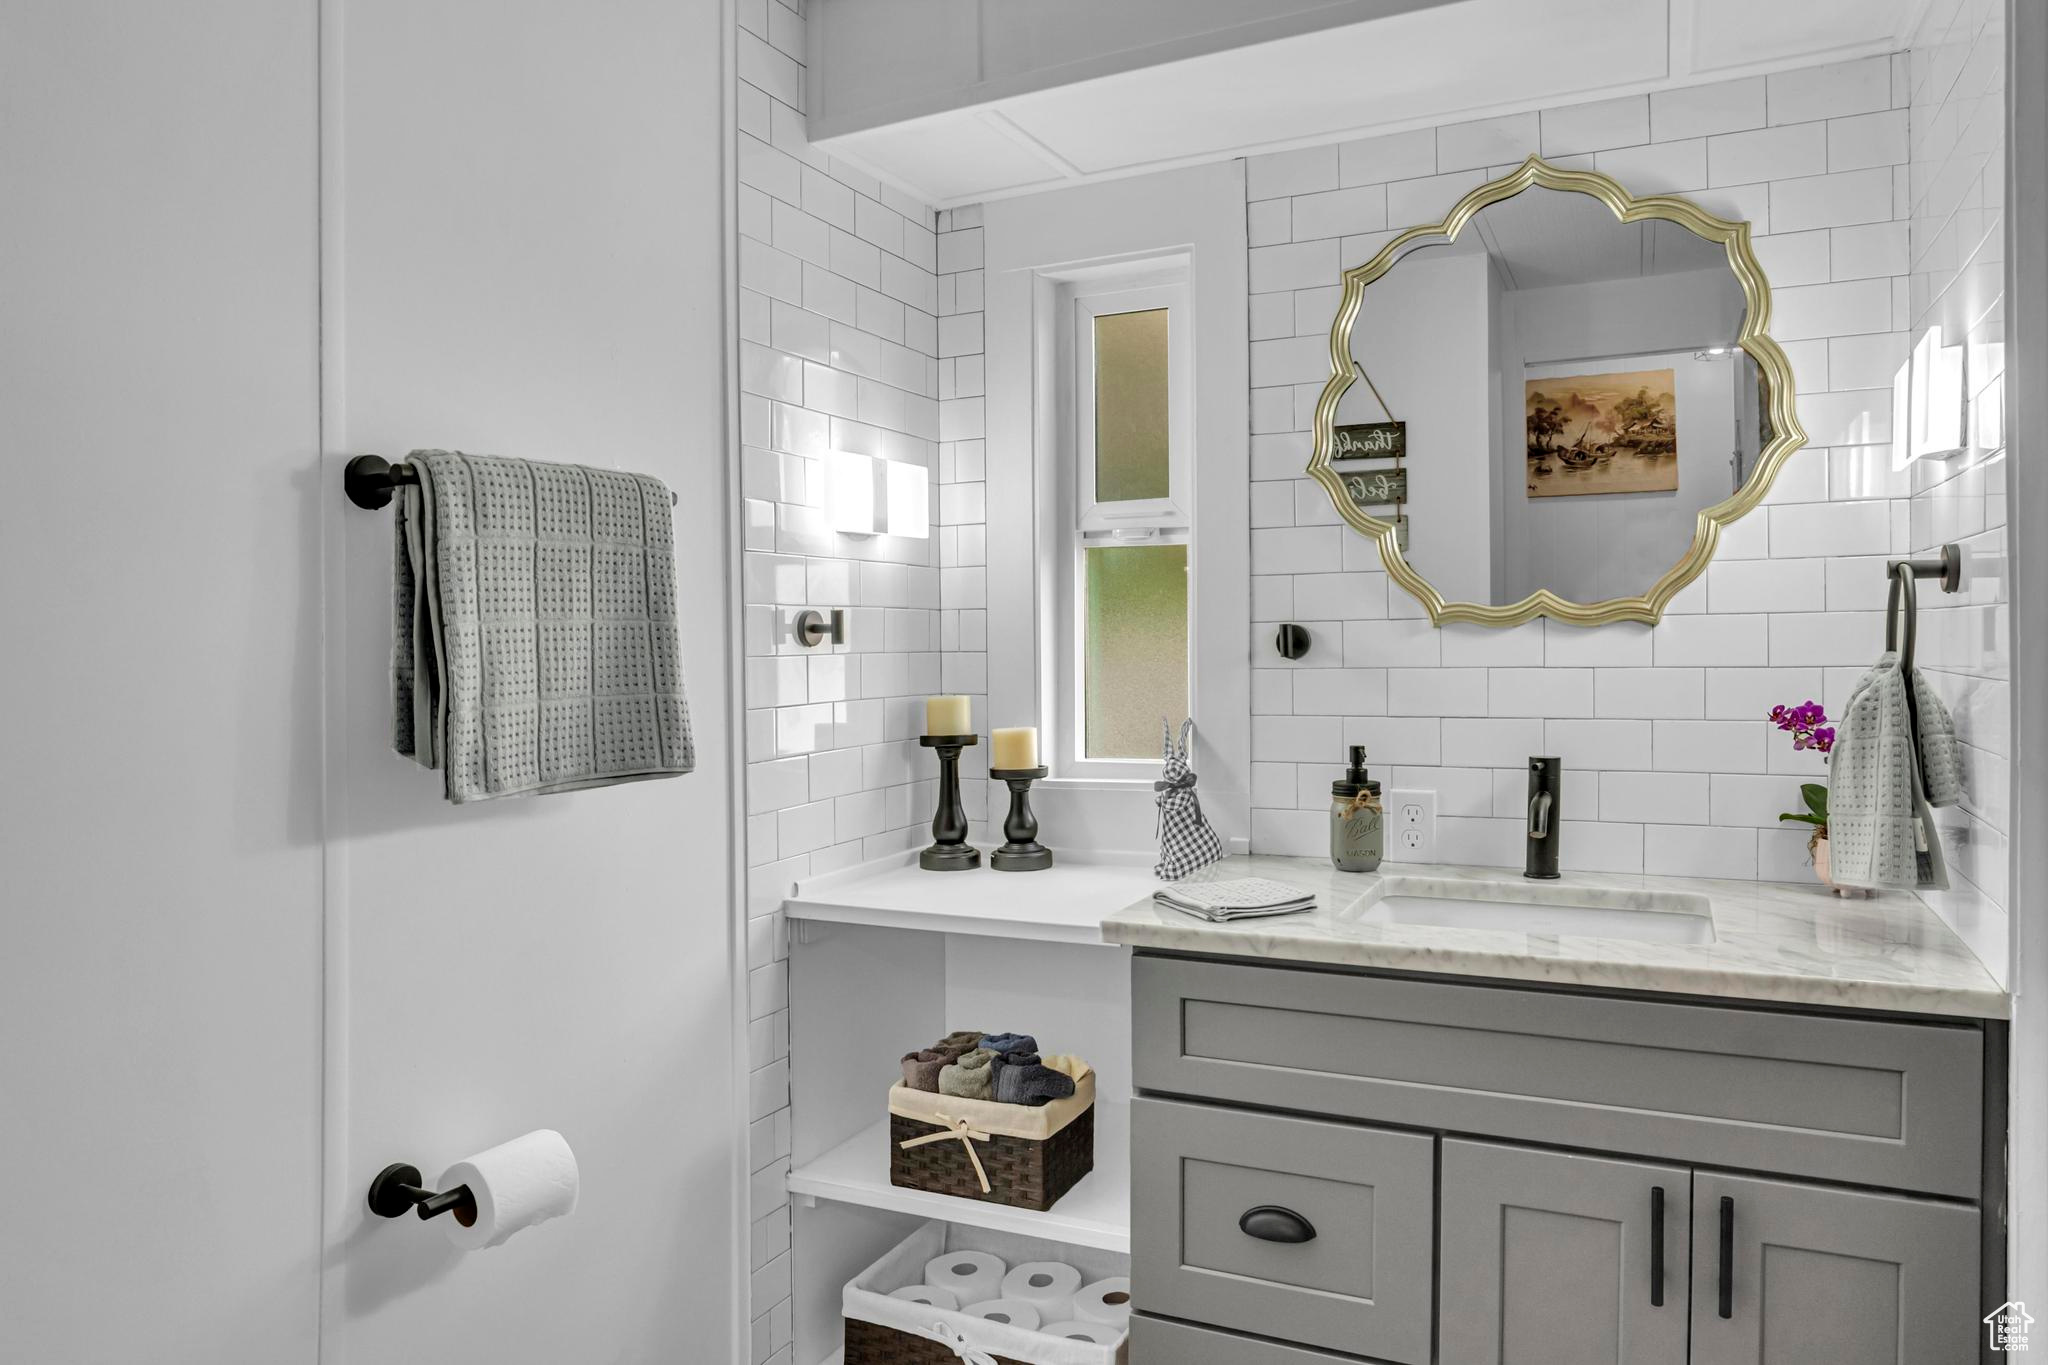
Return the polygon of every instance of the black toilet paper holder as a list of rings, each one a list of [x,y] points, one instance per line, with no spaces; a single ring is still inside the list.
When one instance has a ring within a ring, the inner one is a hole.
[[[382,1218],[397,1218],[416,1208],[419,1219],[426,1220],[452,1210],[458,1223],[466,1227],[474,1224],[477,1214],[475,1199],[467,1184],[438,1193],[422,1187],[422,1174],[417,1167],[404,1163],[395,1163],[383,1169],[371,1183],[367,1198],[369,1210]]]

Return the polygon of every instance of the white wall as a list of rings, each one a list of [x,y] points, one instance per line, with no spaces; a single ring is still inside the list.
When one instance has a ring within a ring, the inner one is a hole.
[[[1368,287],[1352,342],[1352,354],[1372,382],[1355,382],[1339,402],[1337,423],[1385,421],[1389,415],[1373,396],[1373,385],[1393,406],[1393,415],[1406,423],[1409,457],[1402,463],[1408,474],[1409,558],[1450,600],[1489,601],[1494,570],[1493,512],[1497,414],[1484,397],[1492,391],[1494,273],[1486,253],[1422,249]],[[1368,471],[1377,466],[1367,463],[1340,467]],[[1341,747],[1330,758],[1341,765]]]
[[[1933,899],[1944,914],[2003,942],[2007,933],[2011,772],[2011,643],[2006,518],[2008,479],[2004,429],[2005,97],[2006,22],[2002,0],[1937,0],[1926,15],[1911,58],[1912,119],[1909,185],[1913,263],[1908,283],[1912,338],[1938,324],[1948,342],[1967,344],[1973,416],[1969,451],[1950,460],[1923,460],[1912,466],[1908,544],[1916,555],[1933,555],[1946,541],[1962,544],[1969,565],[1964,591],[1956,597],[1922,591],[1918,662],[1957,720],[1963,775],[1963,802],[1939,814],[1952,891]]]
[[[929,843],[937,769],[915,740],[923,731],[923,698],[943,690],[975,696],[977,728],[986,728],[982,598],[979,273],[961,274],[969,231],[942,249],[933,210],[812,148],[805,133],[805,18],[800,0],[757,0],[738,6],[739,433],[743,468],[748,1017],[751,1323],[745,1360],[788,1365],[794,1340],[792,1226],[785,1181],[793,1152],[805,1150],[790,1104],[791,1035],[787,929],[780,906],[793,880]],[[844,449],[925,466],[934,484],[931,538],[842,536],[825,525],[823,456]],[[805,607],[847,609],[851,637],[844,646],[799,647],[790,620]],[[809,1312],[836,1305],[836,1284],[809,1293]],[[968,782],[970,815],[981,817],[986,783]],[[967,752],[968,772],[986,771],[986,749]]]
[[[1048,731],[1057,712],[1054,626],[1061,575],[1043,545],[1062,515],[1053,470],[1068,447],[1050,385],[1052,282],[1082,266],[1183,255],[1187,258],[1194,320],[1194,483],[1190,561],[1190,703],[1197,726],[1195,759],[1204,811],[1227,847],[1243,848],[1247,832],[1249,746],[1243,624],[1248,609],[1244,298],[1243,176],[1239,163],[1220,162],[983,205],[987,288],[987,501],[997,511],[988,525],[991,630],[987,658],[992,713],[999,717],[1035,717]],[[1055,779],[1034,786],[1033,801],[1046,845],[1143,852],[1157,848],[1157,810],[1150,780]]]
[[[730,1358],[739,1345],[735,1226],[743,1193],[734,1007],[738,928],[732,882],[728,558],[734,505],[724,436],[723,48],[718,7],[636,1],[573,13],[539,1],[221,0],[170,10],[68,2],[10,7],[0,22],[0,231],[7,324],[0,404],[15,494],[0,511],[0,608],[14,653],[0,696],[37,723],[4,729],[6,909],[0,927],[0,1160],[27,1172],[0,1224],[0,1359],[302,1365],[430,1359],[506,1362]],[[390,516],[347,507],[338,482],[345,454],[433,445],[642,468],[677,485],[684,656],[700,768],[685,779],[458,809],[388,743]],[[490,1253],[457,1256],[433,1227],[367,1219],[362,1192],[378,1167],[403,1158],[427,1168],[542,1124],[561,1128],[583,1159],[581,1211]]]
[[[2010,309],[2006,418],[2014,434],[2007,466],[2011,525],[2048,525],[2048,473],[2040,454],[2048,413],[2048,234],[2019,229],[2048,219],[2048,9],[2018,3],[2006,11],[2010,30],[1995,27],[1996,12],[1982,15],[1978,39],[2005,47],[2005,196],[2006,294]],[[2010,1166],[2010,1283],[2017,1295],[2040,1295],[2048,1277],[2048,1059],[2048,935],[2041,932],[2039,911],[2023,908],[2039,902],[2048,886],[2048,840],[2012,840],[2015,1017],[2012,1032]],[[2042,722],[2048,718],[2048,614],[2035,607],[2048,593],[2048,559],[2039,536],[2018,539],[2012,546],[2012,596],[2030,608],[2013,614],[2013,827],[2038,822],[2048,807],[2048,765],[2032,759],[2042,750]]]
[[[5,6],[0,30],[0,437],[9,489],[0,506],[0,612],[8,664],[0,670],[0,889],[0,1165],[14,1173],[0,1220],[0,1359],[25,1362],[311,1362],[317,1326],[321,907],[319,517],[332,489],[318,478],[314,5],[222,0],[177,7],[50,0]]]
[[[318,492],[335,545],[329,685],[330,1048],[346,1083],[328,1117],[327,1291],[322,1365],[374,1365],[402,1359],[546,1360],[679,1359],[736,1348],[739,1142],[731,785],[729,530],[735,499],[726,453],[722,178],[727,141],[717,4],[632,0],[595,9],[532,0],[346,0],[329,32],[328,356],[325,371],[328,467]],[[458,809],[441,800],[438,780],[388,751],[389,515],[347,507],[333,483],[341,452],[439,446],[640,469],[681,490],[676,522],[682,653],[699,768],[691,777]],[[559,1129],[577,1150],[584,1178],[578,1214],[485,1254],[457,1255],[432,1229],[366,1218],[359,1191],[386,1161],[409,1159],[427,1169],[542,1125]]]
[[[1324,806],[1343,742],[1366,743],[1392,784],[1437,790],[1439,857],[1487,865],[1520,865],[1523,763],[1530,753],[1559,753],[1567,764],[1565,865],[1592,870],[1800,879],[1810,877],[1802,840],[1776,820],[1820,767],[1761,719],[1776,701],[1824,700],[1836,709],[1881,647],[1886,558],[1911,546],[1907,481],[1890,471],[1890,385],[1907,329],[1906,60],[1903,54],[1400,134],[1250,160],[1254,634],[1292,618],[1343,646],[1289,665],[1269,653],[1254,653],[1254,844],[1264,850],[1318,854],[1326,840]],[[1708,572],[1675,599],[1661,625],[1586,630],[1540,621],[1509,630],[1430,626],[1416,603],[1388,585],[1372,546],[1340,524],[1319,487],[1303,478],[1341,268],[1365,261],[1400,228],[1437,218],[1463,193],[1538,149],[1564,166],[1593,165],[1638,193],[1683,192],[1720,215],[1749,220],[1773,291],[1773,332],[1790,354],[1809,446],[1791,458],[1764,507],[1729,529]],[[1952,918],[1995,972],[2005,968],[2003,916]]]
[[[2011,1298],[2039,1301],[2048,1290],[2048,1087],[2043,1087],[2043,961],[2039,933],[2040,841],[2010,837],[2043,818],[2017,756],[2039,750],[2032,719],[2043,714],[2037,638],[2045,580],[2024,536],[2009,544],[2007,526],[2039,525],[2043,501],[2038,479],[2043,297],[2040,273],[2042,19],[2040,6],[2021,0],[2010,12],[2003,0],[1935,0],[1922,18],[1911,52],[1910,196],[1912,273],[1909,281],[1912,335],[1939,324],[1947,341],[1968,343],[1972,448],[1950,460],[1913,465],[1909,544],[1918,555],[1958,541],[1968,557],[1965,590],[1952,599],[1921,585],[1920,665],[1956,719],[1963,763],[1963,802],[1939,814],[1953,890],[1933,900],[1950,918],[2011,939],[2016,1013],[2012,1034],[2009,1233]],[[2008,60],[2023,53],[2027,75],[2009,75]],[[2007,308],[2008,267],[2018,283]]]
[[[1525,415],[1523,383],[1527,379],[1595,372],[1673,369],[1680,437],[1678,492],[1542,498],[1526,496],[1526,423],[1503,428],[1502,462],[1506,569],[1502,602],[1515,602],[1544,586],[1581,603],[1644,593],[1686,552],[1696,531],[1697,512],[1735,493],[1730,457],[1736,446],[1736,382],[1753,383],[1756,371],[1743,357],[1695,358],[1695,348],[1726,346],[1739,329],[1745,309],[1739,284],[1726,268],[1521,291],[1511,295],[1519,363],[1502,381],[1514,396],[1518,420]],[[1760,444],[1753,428],[1747,441],[1753,455]]]

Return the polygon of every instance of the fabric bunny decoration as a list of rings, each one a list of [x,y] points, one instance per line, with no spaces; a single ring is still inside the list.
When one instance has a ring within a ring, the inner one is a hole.
[[[1204,816],[1196,790],[1197,776],[1190,763],[1195,724],[1191,717],[1183,723],[1177,751],[1170,723],[1162,717],[1164,776],[1155,784],[1161,857],[1154,870],[1157,877],[1166,881],[1179,881],[1220,860],[1224,853],[1219,839]]]

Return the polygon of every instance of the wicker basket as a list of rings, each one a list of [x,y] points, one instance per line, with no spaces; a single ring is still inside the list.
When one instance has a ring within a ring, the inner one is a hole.
[[[960,1358],[953,1348],[945,1343],[884,1326],[847,1317],[845,1321],[845,1352],[843,1365],[960,1365]],[[1029,1365],[1008,1357],[994,1356],[996,1365]]]
[[[897,1115],[890,1116],[891,1185],[1040,1211],[1048,1210],[1094,1168],[1094,1111],[1092,1106],[1047,1140],[1033,1140],[996,1133],[974,1147],[992,1188],[986,1194],[961,1141],[942,1141],[904,1149],[902,1143],[948,1129]]]

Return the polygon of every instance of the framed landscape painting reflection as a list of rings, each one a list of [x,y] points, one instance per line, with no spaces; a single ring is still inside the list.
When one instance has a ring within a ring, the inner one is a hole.
[[[1678,435],[1674,370],[1655,370],[1561,376],[1525,380],[1527,491],[1529,497],[1576,496],[1623,493],[1674,492],[1679,488]]]

